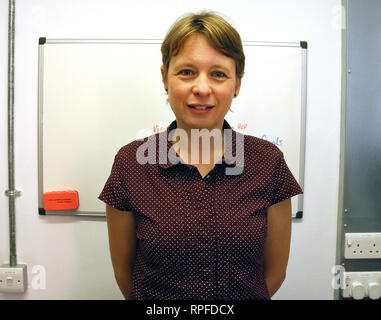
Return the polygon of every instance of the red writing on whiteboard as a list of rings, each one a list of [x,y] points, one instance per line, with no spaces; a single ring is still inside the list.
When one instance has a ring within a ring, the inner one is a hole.
[[[245,130],[247,127],[248,126],[247,123],[241,124],[240,122],[237,127],[238,130]]]
[[[245,130],[246,130],[248,126],[248,124],[246,123],[238,123],[237,126],[237,130],[242,130],[240,131]],[[234,131],[235,129],[235,128],[233,125],[231,126]]]
[[[165,126],[155,125],[153,128],[153,132],[156,133],[158,133],[166,130],[167,128],[167,126]]]

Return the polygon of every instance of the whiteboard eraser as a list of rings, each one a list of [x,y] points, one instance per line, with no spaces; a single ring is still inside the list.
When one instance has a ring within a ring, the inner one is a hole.
[[[51,192],[47,192],[43,194],[43,205],[45,210],[73,210],[78,208],[79,204],[79,199],[77,191],[55,191]]]

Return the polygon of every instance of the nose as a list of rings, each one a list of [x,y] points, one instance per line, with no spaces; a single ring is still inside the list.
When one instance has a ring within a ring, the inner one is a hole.
[[[208,75],[200,74],[195,80],[192,90],[192,91],[195,95],[204,96],[211,94],[212,90],[209,80],[207,76]]]

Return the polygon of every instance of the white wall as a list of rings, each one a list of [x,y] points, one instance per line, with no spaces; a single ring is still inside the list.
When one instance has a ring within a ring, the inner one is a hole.
[[[37,111],[38,37],[55,38],[163,38],[170,25],[180,14],[205,8],[218,11],[228,16],[244,40],[259,41],[308,41],[308,105],[304,220],[293,223],[292,244],[287,279],[274,298],[279,299],[333,299],[330,270],[335,263],[335,256],[339,176],[340,130],[341,41],[338,10],[341,0],[250,0],[232,1],[218,0],[186,2],[166,0],[159,1],[151,0],[132,1],[120,0],[68,0],[64,1],[40,0],[16,0],[15,110],[15,173],[16,189],[21,190],[23,195],[16,200],[16,222],[18,262],[28,264],[29,283],[39,275],[31,273],[33,266],[42,265],[46,271],[46,290],[38,290],[31,287],[23,294],[18,295],[0,294],[0,299],[122,299],[114,279],[109,255],[106,223],[104,218],[38,216],[37,141]],[[0,8],[0,175],[0,263],[9,263],[8,222],[8,201],[3,192],[8,189],[7,169],[7,41],[8,1],[1,0]]]

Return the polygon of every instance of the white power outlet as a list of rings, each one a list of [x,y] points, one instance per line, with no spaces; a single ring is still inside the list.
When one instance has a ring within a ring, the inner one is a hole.
[[[345,259],[381,259],[381,233],[345,233],[345,246],[344,255]]]
[[[18,264],[14,268],[9,265],[4,265],[0,266],[0,292],[7,293],[21,293],[25,291],[27,287],[27,266],[24,264]]]
[[[344,298],[352,298],[358,300],[368,297],[373,300],[380,299],[381,297],[381,272],[345,272],[344,275],[345,283],[345,287],[342,294]]]

